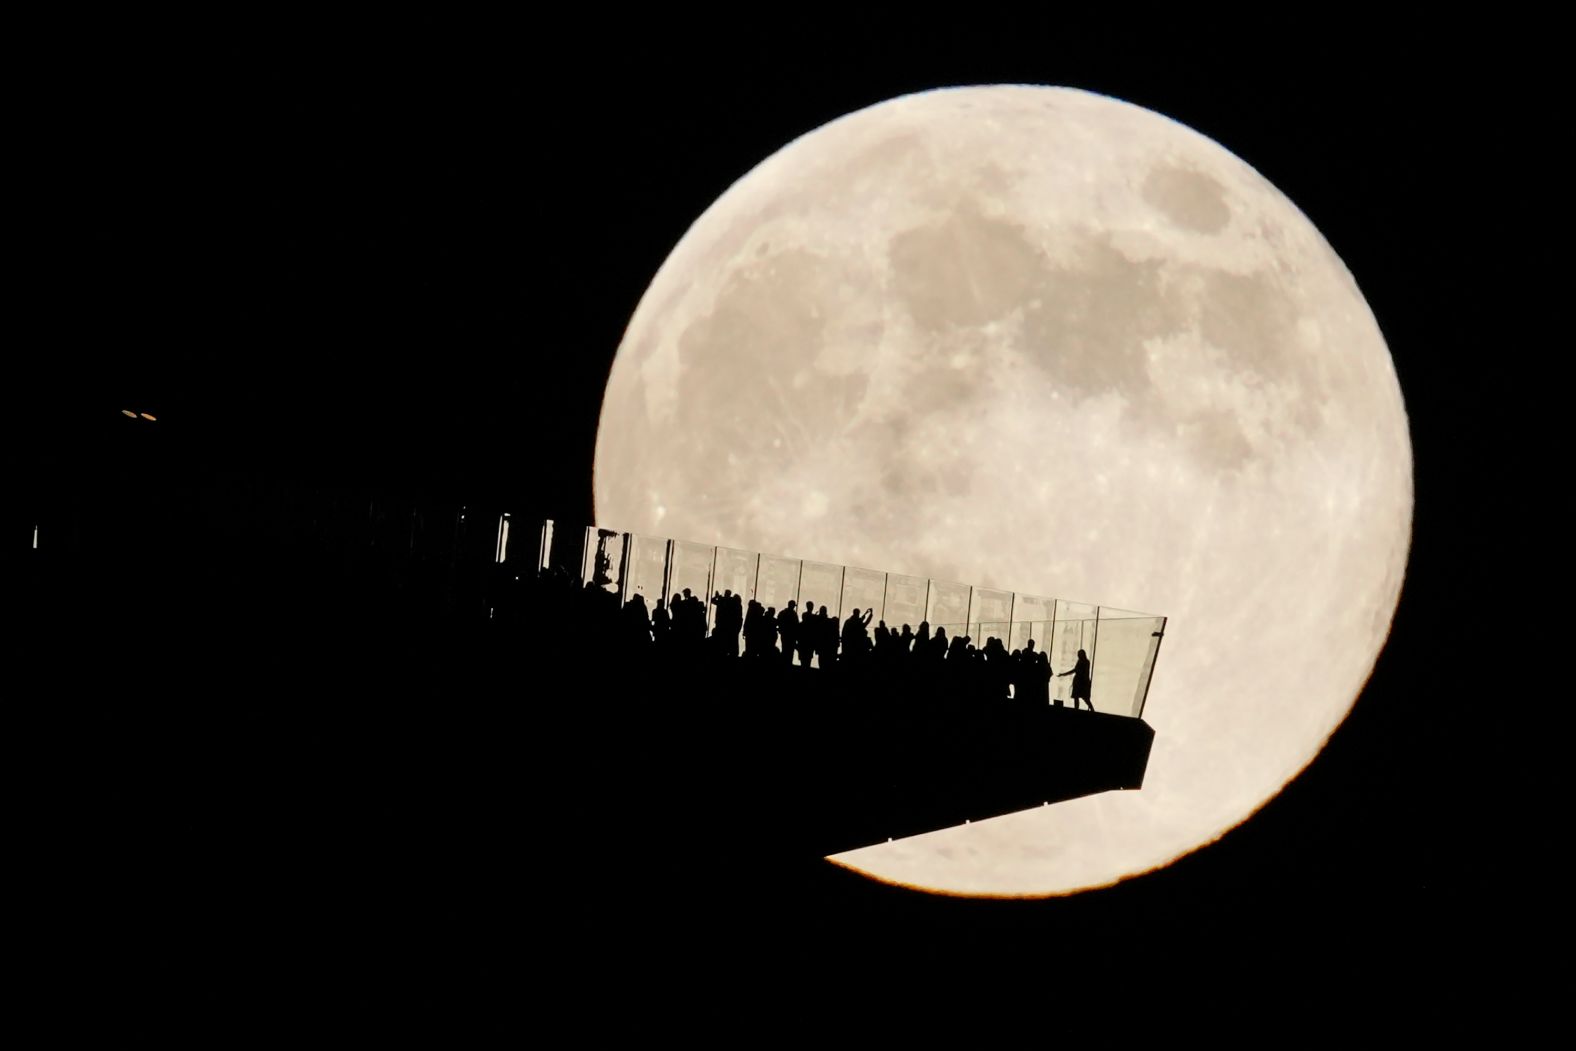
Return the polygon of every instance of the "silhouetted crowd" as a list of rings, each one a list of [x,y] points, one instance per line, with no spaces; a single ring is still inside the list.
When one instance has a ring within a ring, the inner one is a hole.
[[[561,610],[577,603],[577,622],[594,631],[607,630],[622,649],[639,657],[676,659],[737,658],[767,666],[811,668],[897,680],[913,676],[940,677],[961,694],[1043,705],[1050,703],[1053,672],[1048,655],[1030,638],[1021,649],[1008,650],[1002,639],[990,636],[978,647],[968,634],[953,634],[924,622],[890,627],[883,619],[872,624],[874,610],[853,609],[841,620],[825,606],[791,600],[779,609],[725,590],[705,601],[686,587],[649,607],[643,595],[635,594],[621,608],[614,593],[561,575],[536,582],[549,593],[537,597]],[[1071,678],[1071,705],[1090,707],[1091,664],[1081,649],[1074,665],[1058,674]]]

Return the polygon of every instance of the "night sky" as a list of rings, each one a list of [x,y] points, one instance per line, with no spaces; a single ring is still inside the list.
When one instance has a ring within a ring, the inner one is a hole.
[[[1523,745],[1559,694],[1527,694],[1512,676],[1553,662],[1559,588],[1542,556],[1560,524],[1544,493],[1559,440],[1532,402],[1556,377],[1541,317],[1568,265],[1555,259],[1545,192],[1550,121],[1539,113],[1541,60],[1490,40],[1344,42],[1298,37],[1296,48],[1270,46],[1288,27],[1248,26],[1249,50],[1237,34],[1173,49],[1164,30],[1142,47],[1046,18],[1005,29],[950,27],[898,35],[862,18],[817,30],[776,25],[705,43],[672,24],[601,28],[413,26],[316,45],[65,49],[46,64],[23,104],[24,225],[30,234],[16,292],[30,333],[11,346],[22,367],[20,476],[69,477],[126,440],[125,408],[156,412],[175,467],[195,487],[216,472],[236,470],[333,485],[386,484],[570,519],[589,517],[592,457],[603,383],[627,318],[669,249],[716,196],[777,147],[839,115],[906,92],[951,84],[1019,82],[1079,86],[1155,109],[1209,136],[1254,166],[1310,217],[1354,274],[1392,350],[1413,432],[1416,496],[1413,556],[1391,641],[1354,713],[1313,766],[1245,826],[1165,872],[1078,899],[1028,904],[946,901],[868,886],[831,890],[824,907],[858,944],[882,942],[1034,960],[1036,945],[1114,939],[1134,946],[1134,989],[1186,973],[1204,958],[1248,974],[1263,965],[1303,980],[1357,973],[1368,983],[1409,974],[1460,981],[1479,953],[1503,954],[1534,922],[1550,865],[1540,807],[1552,794],[1552,773]]]

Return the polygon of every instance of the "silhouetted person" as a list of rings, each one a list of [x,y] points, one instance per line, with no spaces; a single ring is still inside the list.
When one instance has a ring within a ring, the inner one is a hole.
[[[1000,638],[991,635],[986,641],[982,654],[984,665],[984,685],[986,696],[993,701],[1006,699],[1008,695],[1008,687],[1012,679],[1010,658]]]
[[[719,605],[718,624],[715,630],[723,633],[721,652],[728,656],[735,657],[739,655],[739,641],[744,619],[744,607],[742,595],[731,593],[731,590],[724,590],[723,602]]]
[[[751,599],[748,605],[743,624],[744,646],[744,656],[749,657],[758,657],[762,656],[760,649],[761,641],[760,621],[764,616],[764,608],[758,601]]]
[[[720,593],[714,593],[710,603],[717,609],[711,635],[711,648],[719,656],[738,657],[739,634],[743,626],[740,600],[740,596],[734,595],[729,588]]]
[[[823,604],[817,626],[815,646],[819,668],[829,668],[837,661],[839,640],[839,627],[836,617],[830,613],[828,607]]]
[[[662,598],[658,598],[655,603],[655,607],[651,614],[652,630],[654,642],[657,648],[661,649],[667,645],[671,626],[669,613]]]
[[[1015,697],[1030,704],[1043,705],[1048,703],[1049,664],[1044,651],[1037,651],[1035,640],[1031,638],[1027,642],[1025,648],[1019,653],[1016,666]]]
[[[814,601],[806,601],[803,616],[799,623],[796,644],[800,666],[810,667],[816,646],[817,636],[820,625],[820,614],[816,611]]]
[[[628,600],[623,609],[624,636],[628,643],[643,652],[652,642],[651,625],[643,595],[637,593]]]
[[[674,596],[670,612],[672,619],[672,631],[685,652],[693,653],[701,648],[706,632],[706,604],[692,593],[690,588],[683,588],[681,596]]]
[[[1051,668],[1048,655],[1045,651],[1039,651],[1036,655],[1036,665],[1034,678],[1035,688],[1035,693],[1031,700],[1037,705],[1048,705],[1050,701],[1050,688]]]
[[[1078,701],[1082,700],[1089,705],[1091,711],[1095,710],[1090,699],[1091,687],[1090,663],[1084,650],[1079,648],[1077,655],[1077,660],[1073,669],[1059,674],[1058,677],[1073,676],[1071,697],[1074,708],[1078,709]]]
[[[867,629],[873,617],[873,609],[866,611],[862,616],[859,608],[854,608],[843,624],[841,632],[842,654],[844,659],[856,662],[861,661],[869,649],[870,641]]]
[[[759,629],[761,634],[760,653],[763,658],[771,658],[776,655],[777,647],[777,638],[778,612],[775,607],[767,606],[759,623]]]
[[[938,625],[931,636],[928,644],[926,656],[928,661],[932,663],[939,663],[945,658],[948,652],[949,644],[946,633],[945,628]],[[925,629],[926,625],[922,623],[921,630]]]
[[[797,601],[789,600],[777,616],[777,631],[782,641],[783,662],[791,665],[798,639],[800,619],[796,610]]]

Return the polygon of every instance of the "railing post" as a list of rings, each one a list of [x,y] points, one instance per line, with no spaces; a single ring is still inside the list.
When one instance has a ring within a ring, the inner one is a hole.
[[[1055,659],[1055,643],[1058,606],[1061,600],[1053,598],[1051,602],[1051,618],[1049,626],[1049,637],[1045,643],[1048,662]],[[1059,685],[1053,682],[1050,692],[1054,694]],[[1054,706],[1054,698],[1048,697],[1048,705]],[[1054,671],[1054,665],[1051,670],[1054,677],[1060,674]]]
[[[706,591],[703,601],[706,603],[708,627],[708,636],[713,625],[711,616],[713,588],[717,555],[717,548],[713,547],[714,554],[713,561],[708,568],[708,573]]]
[[[670,593],[673,555],[675,542],[671,539],[667,539],[665,546],[664,563],[662,589],[662,596],[665,603],[670,605],[671,598]]]
[[[1158,639],[1151,654],[1143,688],[1143,695],[1140,700],[1137,717],[1141,719],[1147,700],[1147,696],[1152,678],[1154,668],[1158,658],[1158,651],[1165,634],[1165,629],[1168,621],[1167,617],[1160,617],[1161,623],[1159,631],[1152,633],[1152,637]]]
[[[717,573],[717,569],[720,559],[720,546],[714,546],[709,581],[713,589]],[[716,626],[714,612],[717,607],[711,602],[711,598],[709,594],[707,598],[708,620],[709,630],[714,631]]]
[[[537,565],[537,574],[539,575],[550,568],[551,549],[553,536],[553,520],[544,518],[540,532]]]
[[[1090,704],[1092,709],[1092,702],[1093,684],[1095,672],[1095,661],[1097,652],[1098,634],[1101,607],[1096,605],[1096,613],[1094,629],[1094,636],[1090,644],[1090,691],[1091,695]]]

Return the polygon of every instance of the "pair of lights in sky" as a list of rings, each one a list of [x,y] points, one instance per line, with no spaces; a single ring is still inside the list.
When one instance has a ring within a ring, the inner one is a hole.
[[[134,419],[140,418],[152,422],[157,420],[156,416],[147,412],[142,412],[138,413],[128,409],[120,410],[124,416]]]

